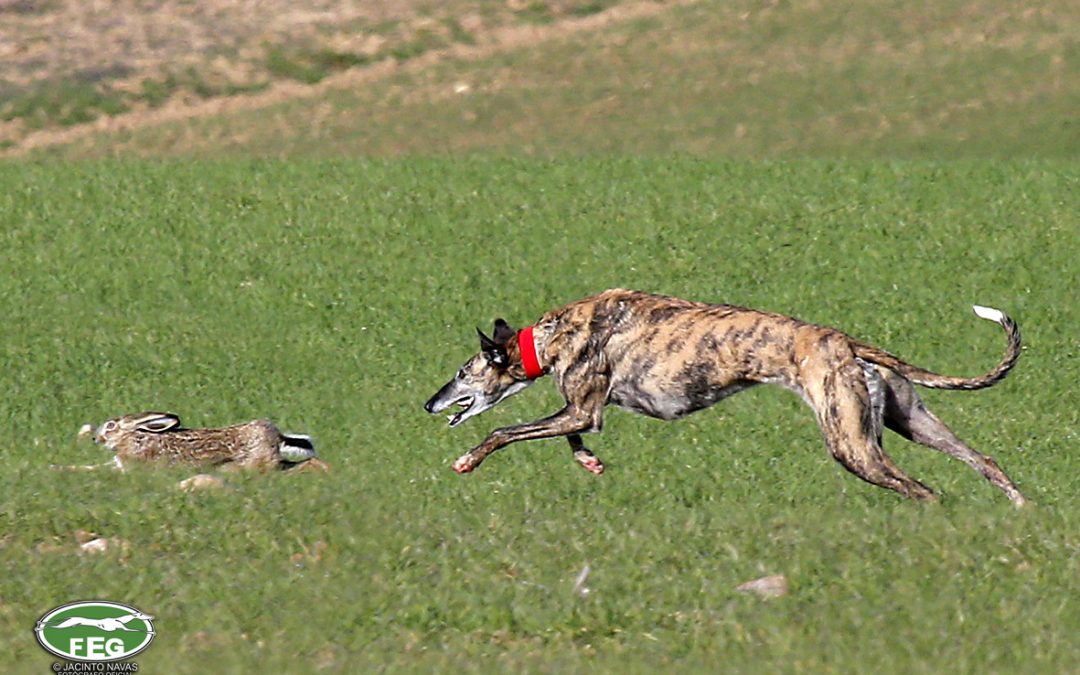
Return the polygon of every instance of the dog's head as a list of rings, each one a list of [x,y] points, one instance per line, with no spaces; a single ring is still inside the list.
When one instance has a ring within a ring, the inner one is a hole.
[[[475,416],[493,407],[503,400],[527,387],[532,381],[526,376],[516,339],[517,331],[501,319],[496,319],[493,337],[487,337],[478,327],[477,331],[480,341],[480,352],[469,359],[458,371],[456,375],[425,403],[424,410],[433,414],[441,412],[453,405],[459,406],[461,410],[449,416],[449,427],[455,427],[471,417]]]

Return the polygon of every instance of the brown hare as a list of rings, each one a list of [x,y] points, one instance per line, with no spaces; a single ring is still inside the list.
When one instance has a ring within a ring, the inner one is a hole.
[[[314,446],[309,436],[283,433],[270,420],[257,420],[221,428],[184,429],[178,415],[161,412],[144,412],[110,419],[91,431],[93,440],[114,452],[114,465],[121,469],[131,462],[156,462],[191,465],[223,465],[240,468],[291,469],[310,463],[312,468],[327,468],[315,455]]]

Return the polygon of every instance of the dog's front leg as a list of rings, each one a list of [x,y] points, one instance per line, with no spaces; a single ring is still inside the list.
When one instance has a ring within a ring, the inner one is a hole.
[[[452,468],[458,473],[467,473],[476,468],[487,456],[505,446],[518,441],[573,435],[600,429],[602,406],[592,409],[574,405],[568,405],[557,413],[538,421],[496,429],[479,445],[456,460]]]

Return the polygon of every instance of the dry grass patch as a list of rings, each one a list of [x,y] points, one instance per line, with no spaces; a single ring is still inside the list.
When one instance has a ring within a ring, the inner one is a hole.
[[[313,0],[300,6],[283,0],[152,1],[0,0],[0,150],[17,148],[27,135],[38,131],[84,124],[106,117],[262,91],[279,82],[318,83],[334,73],[386,60],[403,61],[453,45],[471,45],[484,42],[491,31],[507,25],[544,23],[592,14],[619,3],[615,0],[570,0],[558,2],[502,2],[493,0],[405,1]]]

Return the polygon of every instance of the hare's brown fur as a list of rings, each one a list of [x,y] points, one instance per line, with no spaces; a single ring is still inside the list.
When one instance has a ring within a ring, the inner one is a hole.
[[[311,445],[306,437],[284,434],[270,420],[262,419],[220,428],[183,429],[177,416],[167,413],[146,412],[112,419],[101,425],[94,434],[95,441],[114,451],[116,462],[122,466],[131,461],[143,461],[193,465],[228,465],[240,468],[288,468],[298,463],[282,456],[282,448],[300,439]],[[313,448],[309,456],[314,457]]]

